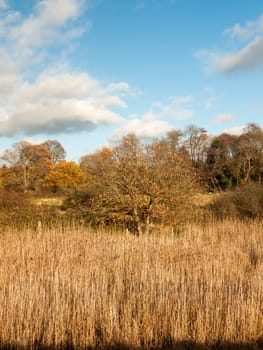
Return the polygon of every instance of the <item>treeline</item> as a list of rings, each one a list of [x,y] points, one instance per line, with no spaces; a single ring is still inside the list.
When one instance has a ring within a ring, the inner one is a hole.
[[[57,140],[49,140],[41,144],[34,145],[24,141],[14,144],[11,149],[5,151],[1,158],[4,163],[1,169],[0,176],[0,185],[2,189],[20,192],[32,192],[40,195],[46,192],[60,193],[64,193],[75,188],[84,181],[84,175],[79,166],[74,162],[69,162],[65,160],[66,153],[62,145]]]
[[[0,187],[3,192],[32,193],[40,197],[44,195],[62,196],[66,198],[63,208],[73,215],[96,224],[122,224],[136,234],[149,231],[152,226],[178,226],[196,216],[198,212],[196,195],[205,192],[222,192],[253,183],[262,185],[263,165],[263,130],[259,125],[249,124],[239,136],[227,134],[212,137],[202,128],[192,125],[181,131],[177,130],[169,132],[165,137],[147,142],[142,142],[132,134],[125,137],[117,144],[111,147],[106,147],[92,154],[84,155],[78,163],[65,161],[66,154],[62,145],[57,140],[50,140],[36,146],[24,141],[14,144],[11,149],[5,151],[1,158],[4,164],[0,170]]]

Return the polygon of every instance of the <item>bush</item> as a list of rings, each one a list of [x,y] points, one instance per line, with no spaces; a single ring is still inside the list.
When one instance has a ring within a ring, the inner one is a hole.
[[[0,211],[5,211],[16,210],[27,207],[29,204],[29,196],[23,193],[19,192],[12,191],[0,190]]]
[[[223,218],[227,217],[236,218],[263,218],[263,186],[256,184],[248,184],[239,187],[234,191],[224,193],[217,198],[210,206],[210,208],[217,218]]]
[[[54,207],[47,205],[36,205],[33,200],[32,196],[26,193],[12,191],[0,190],[0,225],[6,228],[6,226],[19,229],[24,227],[37,228],[39,220],[45,227],[51,227],[57,223],[61,224],[61,221],[68,219],[61,218],[59,211]]]

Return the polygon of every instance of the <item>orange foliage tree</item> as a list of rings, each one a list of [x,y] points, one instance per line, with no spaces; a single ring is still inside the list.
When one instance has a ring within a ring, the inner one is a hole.
[[[72,161],[68,162],[67,161],[63,161],[54,165],[51,170],[47,175],[44,182],[43,187],[52,191],[53,192],[67,192],[71,189],[77,189],[83,182],[85,177],[84,173],[81,169],[76,163]]]
[[[129,135],[123,138],[120,143],[110,150],[105,148],[100,152],[82,158],[80,166],[84,170],[88,180],[87,185],[86,208],[89,213],[103,221],[118,222],[123,223],[136,234],[148,233],[152,224],[167,224],[175,226],[189,219],[193,209],[194,197],[198,187],[196,176],[189,157],[185,159],[179,144],[179,133],[175,131],[169,133],[165,139],[157,140],[150,144],[144,144],[137,139],[135,135]]]
[[[41,145],[33,145],[27,142],[23,141],[13,145],[12,149],[5,151],[2,159],[10,166],[3,168],[2,174],[2,186],[7,189],[22,190],[26,192],[30,190],[38,192],[40,190],[43,180],[50,170],[52,165],[51,155],[48,149]]]

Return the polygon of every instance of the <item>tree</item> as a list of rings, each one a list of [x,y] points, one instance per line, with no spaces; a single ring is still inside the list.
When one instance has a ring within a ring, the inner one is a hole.
[[[1,169],[0,167],[0,189],[1,191],[4,187],[4,174],[6,166],[4,164]]]
[[[1,188],[7,190],[13,190],[19,192],[24,192],[24,172],[22,167],[17,165],[14,165],[8,168],[5,164],[1,169]]]
[[[89,210],[106,222],[123,222],[133,232],[137,235],[149,232],[151,223],[177,225],[188,219],[193,207],[194,195],[198,187],[194,172],[190,163],[183,158],[178,141],[178,132],[172,132],[165,139],[157,140],[151,144],[143,144],[132,134],[125,136],[117,146],[113,147],[110,151],[106,149],[93,155],[83,158],[81,164],[89,180],[88,187],[89,191],[87,204]],[[107,164],[102,172],[101,164]]]
[[[214,189],[217,189],[221,191],[236,185],[240,182],[240,171],[237,159],[237,151],[238,137],[224,133],[220,135],[213,138],[210,146],[207,151],[207,158],[206,162],[207,166],[206,170],[211,183]]]
[[[51,159],[54,164],[56,164],[64,160],[65,160],[66,153],[65,150],[61,144],[61,143],[56,140],[48,140],[41,144],[43,146],[48,149],[51,155]]]
[[[51,156],[50,152],[46,148],[41,145],[27,145],[23,147],[20,153],[20,157],[19,164],[23,167],[24,171],[24,185],[25,191],[30,190],[39,191],[41,187],[43,180],[50,170],[52,165]]]
[[[24,188],[23,189],[26,193],[28,190],[39,191],[41,185],[44,178],[50,170],[52,165],[50,152],[46,148],[41,145],[33,145],[27,142],[22,141],[22,142],[14,144],[11,150],[6,150],[1,158],[4,160],[10,165],[8,169],[4,172],[4,187]]]
[[[2,156],[1,157],[2,160],[10,166],[17,165],[19,165],[18,164],[20,160],[21,150],[22,152],[23,148],[29,145],[30,145],[30,143],[26,141],[22,141],[20,142],[14,143],[10,149],[5,150]]]
[[[45,178],[43,186],[44,188],[49,189],[53,192],[66,192],[72,189],[76,189],[83,183],[84,179],[84,173],[76,163],[72,162],[63,161],[54,165],[52,169]]]
[[[175,133],[168,133],[166,138],[162,140],[158,140],[147,146],[148,172],[148,179],[146,189],[148,188],[147,194],[152,207],[150,209],[151,220],[157,223],[172,226],[176,226],[189,220],[193,214],[195,207],[194,201],[195,195],[199,190],[198,177],[197,173],[185,153],[180,146],[180,142],[179,138],[176,143]]]
[[[239,136],[237,146],[237,158],[239,162],[239,166],[241,171],[241,176],[244,183],[250,183],[252,180],[261,183],[263,167],[263,131],[259,125],[253,124],[248,124],[243,133]]]
[[[101,177],[105,174],[110,174],[111,169],[113,169],[114,165],[113,157],[111,148],[105,147],[101,150],[96,152],[95,153],[84,156],[81,158],[80,167],[84,172],[86,175],[87,183],[93,183],[100,182]]]
[[[207,150],[208,142],[208,137],[207,132],[204,128],[200,128],[195,125],[189,125],[184,132],[184,136],[187,138],[184,141],[184,145],[188,151],[189,152],[192,163],[196,166],[200,166],[206,159]]]

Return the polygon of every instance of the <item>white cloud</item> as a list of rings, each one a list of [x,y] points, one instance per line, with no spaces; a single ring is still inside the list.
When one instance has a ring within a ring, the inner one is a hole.
[[[137,137],[142,138],[152,138],[162,136],[166,134],[173,127],[169,124],[169,120],[173,121],[176,120],[182,120],[190,118],[194,115],[194,110],[187,105],[193,103],[194,99],[192,96],[177,96],[169,98],[169,103],[165,105],[160,102],[153,102],[151,106],[150,110],[143,114],[141,117],[134,115],[129,119],[124,121],[122,126],[115,131],[111,137],[112,141],[120,140],[124,136],[130,133],[134,133]]]
[[[247,125],[239,125],[241,126],[236,126],[231,128],[225,129],[221,132],[223,133],[226,133],[232,135],[236,135],[238,136],[242,134]]]
[[[256,68],[262,66],[263,66],[263,37],[258,37],[251,42],[244,48],[234,53],[225,55],[221,57],[218,57],[214,64],[214,70],[221,72],[226,72],[224,73],[242,70],[248,70],[252,68]]]
[[[36,5],[33,13],[27,18],[20,23],[19,23],[10,30],[9,35],[10,40],[14,41],[17,46],[21,48],[36,47],[40,47],[50,45],[52,45],[59,40],[68,36],[72,36],[72,32],[65,30],[65,26],[68,22],[76,19],[80,14],[84,4],[84,0],[39,0]],[[75,27],[75,31],[80,29]],[[64,29],[63,32],[60,30]],[[80,30],[79,34],[81,34]]]
[[[240,39],[247,40],[252,38],[259,34],[263,34],[263,15],[262,15],[255,21],[249,21],[243,26],[238,23],[229,28],[227,28],[224,32],[224,34],[229,35],[231,38],[236,39]]]
[[[0,11],[2,9],[6,9],[8,6],[6,1],[4,0],[0,0]]]
[[[177,120],[183,120],[192,118],[194,114],[194,111],[190,104],[195,100],[192,96],[180,96],[178,97],[171,97],[170,99],[171,103],[162,107],[161,115]]]
[[[124,125],[116,130],[111,137],[111,141],[117,141],[121,139],[125,136],[131,133],[135,134],[138,138],[152,138],[161,136],[167,133],[171,128],[167,121],[158,119],[158,117],[150,112],[146,112],[141,118],[135,117],[124,122]]]
[[[0,37],[5,38],[9,35],[9,29],[14,23],[18,22],[21,16],[19,12],[9,12],[11,13],[6,12],[0,19]],[[0,9],[1,11],[1,6]]]
[[[3,98],[5,99],[7,94],[8,94],[15,89],[16,85],[20,80],[19,73],[19,68],[17,64],[11,60],[10,61],[8,56],[7,56],[5,51],[0,49],[0,102]]]
[[[8,10],[8,14],[0,23],[0,33],[3,43],[0,52],[0,136],[12,136],[19,134],[30,136],[47,133],[51,134],[68,133],[93,130],[101,125],[120,123],[124,119],[114,110],[127,107],[124,99],[130,92],[130,87],[126,82],[106,83],[100,81],[83,72],[73,72],[68,65],[62,63],[57,66],[52,65],[47,69],[41,71],[38,64],[49,58],[49,45],[59,45],[61,40],[70,44],[73,36],[82,35],[84,29],[79,26],[78,21],[82,14],[82,10],[86,0],[39,0],[29,15],[25,19],[19,13]],[[0,7],[6,3],[0,0]],[[31,79],[26,77],[29,70]],[[34,75],[30,72],[34,70],[38,72]]]
[[[218,114],[213,120],[214,123],[216,124],[220,124],[231,121],[236,118],[234,117],[236,116],[231,115],[233,114],[222,113],[220,114]]]
[[[125,92],[129,93],[130,89],[129,85],[125,82],[120,82],[118,83],[112,83],[108,85],[107,90],[108,93],[111,93],[121,90],[124,92]]]
[[[39,145],[45,142],[46,141],[48,140],[46,139],[34,139],[30,137],[27,137],[22,140],[22,141],[26,142],[32,145]]]
[[[247,41],[244,45],[236,49],[231,52],[202,50],[195,53],[194,56],[200,59],[206,67],[206,69],[209,73],[213,73],[217,72],[222,73],[229,73],[239,71],[249,70],[263,66],[263,15],[261,15],[258,20],[251,22],[247,22],[243,28],[240,24],[236,24],[232,27],[225,30],[224,33],[234,39],[242,39]]]
[[[39,63],[45,59],[48,55],[48,49],[51,47],[62,48],[63,45],[68,48],[76,43],[76,38],[80,37],[86,31],[91,28],[91,23],[87,21],[81,23],[82,16],[85,11],[86,5],[92,0],[37,0],[31,12],[26,16],[9,8],[0,19],[0,37],[2,38],[1,49],[9,59],[15,63],[19,68],[27,66],[29,62],[34,65]],[[0,66],[2,65],[0,56]]]
[[[107,94],[108,86],[105,86],[100,82],[83,73],[76,74],[67,72],[63,74],[51,75],[42,74],[35,83],[30,83],[26,81],[21,81],[20,85],[16,87],[15,91],[9,94],[7,99],[2,99],[2,108],[0,112],[0,135],[5,136],[10,136],[20,133],[28,135],[35,135],[43,133],[55,134],[58,133],[67,133],[85,130],[92,130],[102,124],[114,124],[122,121],[122,117],[118,114],[110,110],[110,107],[119,107],[124,108],[127,104],[116,94]],[[127,85],[120,85],[117,92],[121,93],[123,86],[127,90]]]

